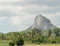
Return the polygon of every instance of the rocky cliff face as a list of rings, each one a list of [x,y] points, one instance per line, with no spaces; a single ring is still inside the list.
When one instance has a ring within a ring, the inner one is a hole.
[[[55,26],[51,23],[49,19],[41,15],[40,15],[36,16],[36,18],[34,19],[34,23],[29,29],[37,28],[38,29],[42,30],[46,30],[55,28]]]

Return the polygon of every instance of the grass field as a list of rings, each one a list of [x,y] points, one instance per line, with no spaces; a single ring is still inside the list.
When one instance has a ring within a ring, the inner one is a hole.
[[[60,46],[60,44],[39,44],[41,45],[35,44],[26,44],[23,46]],[[10,46],[6,43],[0,43],[0,46]]]
[[[24,45],[27,46],[60,46],[60,44],[42,44],[40,45]]]
[[[24,46],[60,46],[60,44],[38,44],[40,45],[36,44],[29,44],[25,43]],[[5,41],[6,42],[1,42],[0,40],[0,46],[9,46],[7,42]]]

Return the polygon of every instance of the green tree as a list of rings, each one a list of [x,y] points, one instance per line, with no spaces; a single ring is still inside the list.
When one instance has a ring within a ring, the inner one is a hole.
[[[24,42],[23,38],[18,38],[16,42],[17,46],[23,46],[24,44]]]
[[[13,42],[9,42],[9,46],[14,46],[16,44]]]
[[[60,36],[60,28],[55,28],[53,31],[55,32],[56,36]]]
[[[48,34],[48,38],[51,34],[51,30],[49,30]]]

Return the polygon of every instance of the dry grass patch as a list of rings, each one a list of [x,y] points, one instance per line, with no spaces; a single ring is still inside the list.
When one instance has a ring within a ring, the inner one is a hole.
[[[60,44],[40,44],[42,45],[34,44],[26,44],[23,46],[60,46]]]

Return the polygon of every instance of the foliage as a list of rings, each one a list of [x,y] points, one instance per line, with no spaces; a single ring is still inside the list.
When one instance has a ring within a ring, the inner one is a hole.
[[[24,40],[22,38],[18,38],[16,42],[17,46],[21,45],[22,46],[24,45]]]
[[[60,36],[60,28],[55,28],[53,31],[55,32],[56,36]]]
[[[38,43],[38,44],[42,43],[46,43],[48,38],[44,36],[42,36],[36,39],[34,39],[33,38],[32,43]]]
[[[16,44],[13,42],[9,42],[9,46],[14,46]]]
[[[45,31],[43,30],[44,31],[35,28],[31,30],[28,30],[26,31],[26,30],[21,32],[10,32],[6,34],[0,33],[0,40],[12,40],[14,43],[20,44],[20,41],[22,42],[22,44],[24,44],[24,41],[27,41],[27,42],[29,41],[33,43],[41,44],[40,43],[60,43],[60,28],[56,28],[51,30],[45,30]],[[22,38],[24,38],[22,39]],[[25,39],[23,40],[23,39]],[[55,36],[54,35],[55,35]]]

